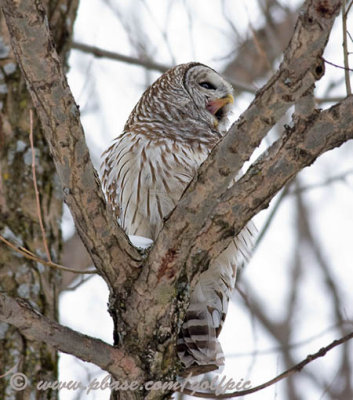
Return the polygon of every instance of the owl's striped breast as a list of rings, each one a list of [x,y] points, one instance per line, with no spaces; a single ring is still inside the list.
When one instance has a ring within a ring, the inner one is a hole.
[[[120,222],[127,234],[143,236],[155,239],[162,226],[163,220],[175,207],[185,188],[192,178],[200,164],[204,161],[208,154],[208,149],[205,145],[199,144],[194,147],[168,138],[151,140],[146,135],[127,132],[115,140],[112,146],[106,151],[103,166],[103,183],[109,200],[117,212]]]

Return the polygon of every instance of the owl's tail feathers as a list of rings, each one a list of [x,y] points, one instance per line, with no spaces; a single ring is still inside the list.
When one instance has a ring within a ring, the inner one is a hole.
[[[190,374],[197,375],[216,370],[223,366],[225,361],[223,352],[220,344],[217,338],[217,331],[218,323],[215,324],[214,312],[206,308],[204,304],[197,303],[191,305],[187,311],[185,319],[177,341],[177,352],[179,357],[185,368],[182,373],[182,377]]]

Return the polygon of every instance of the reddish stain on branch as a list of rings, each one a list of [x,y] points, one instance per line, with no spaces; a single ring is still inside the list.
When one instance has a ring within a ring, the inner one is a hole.
[[[176,255],[176,251],[173,249],[169,249],[166,253],[166,255],[162,258],[160,266],[157,277],[159,283],[160,279],[165,276],[169,279],[173,278],[175,272],[173,268],[170,268],[170,264],[174,261]]]

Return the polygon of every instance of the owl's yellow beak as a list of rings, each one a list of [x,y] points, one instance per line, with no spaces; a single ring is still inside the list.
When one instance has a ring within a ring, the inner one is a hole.
[[[222,98],[216,99],[209,102],[206,106],[207,109],[211,114],[216,115],[218,111],[222,109],[225,105],[230,103],[234,103],[234,99],[232,95],[230,94],[228,94],[228,95]]]

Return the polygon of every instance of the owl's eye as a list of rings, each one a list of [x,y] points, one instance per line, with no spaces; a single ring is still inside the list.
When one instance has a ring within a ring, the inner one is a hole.
[[[216,87],[212,84],[210,82],[204,81],[205,82],[200,82],[199,85],[204,88],[210,90],[216,90]]]

